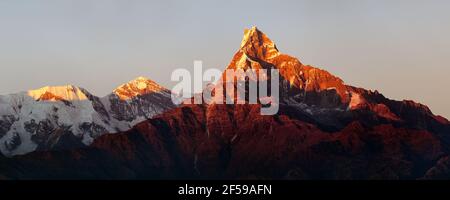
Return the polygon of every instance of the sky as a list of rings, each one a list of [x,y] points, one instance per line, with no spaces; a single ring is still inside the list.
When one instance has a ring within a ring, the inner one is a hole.
[[[450,68],[449,64],[450,54],[450,0],[354,0],[240,1],[219,1],[209,0],[199,1],[99,0],[0,0],[0,94],[9,94],[50,85],[64,85],[71,84],[82,87],[99,96],[105,95],[121,84],[140,76],[145,76],[169,88],[177,83],[169,80],[172,71],[179,68],[192,69],[194,60],[202,60],[205,68],[224,69],[238,49],[245,29],[255,25],[274,41],[280,51],[298,58],[303,63],[322,68],[343,79],[347,84],[379,91],[389,98],[400,100],[409,99],[428,105],[434,113],[450,118]]]

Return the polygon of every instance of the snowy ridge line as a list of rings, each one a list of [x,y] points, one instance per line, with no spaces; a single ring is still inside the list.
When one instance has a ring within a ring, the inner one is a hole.
[[[62,86],[47,86],[39,89],[7,95],[0,95],[0,152],[6,156],[25,154],[37,150],[42,150],[77,147],[81,145],[88,145],[97,137],[106,133],[114,133],[127,130],[138,123],[166,110],[176,107],[171,100],[171,92],[154,82],[143,77],[138,78],[120,86],[107,96],[103,97],[98,97],[81,88],[72,85]]]

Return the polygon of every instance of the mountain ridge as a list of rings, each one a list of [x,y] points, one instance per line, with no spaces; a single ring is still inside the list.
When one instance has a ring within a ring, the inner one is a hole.
[[[431,179],[450,178],[450,133],[450,126],[445,118],[434,115],[427,106],[411,101],[397,101],[389,99],[378,92],[347,85],[339,78],[326,71],[303,64],[296,58],[280,53],[273,42],[255,27],[244,32],[244,38],[240,48],[235,54],[227,69],[280,69],[280,104],[278,115],[260,115],[262,104],[184,104],[156,115],[149,119],[139,123],[127,131],[98,136],[88,148],[57,151],[42,151],[3,160],[0,165],[0,175],[10,179],[43,179],[63,177],[71,179],[215,179]],[[19,165],[21,170],[14,168]]]
[[[167,109],[175,107],[171,102],[170,91],[147,78],[139,77],[138,78],[120,86],[109,94],[103,97],[97,97],[84,89],[73,85],[57,86],[46,86],[38,89],[7,95],[0,95],[0,151],[8,156],[27,153],[37,150],[49,150],[56,146],[71,148],[90,144],[92,140],[102,134],[127,130],[137,123]],[[120,89],[125,92],[124,85],[140,89],[129,94],[124,100],[116,91]],[[64,142],[61,138],[65,138],[69,142],[65,145],[57,145]]]

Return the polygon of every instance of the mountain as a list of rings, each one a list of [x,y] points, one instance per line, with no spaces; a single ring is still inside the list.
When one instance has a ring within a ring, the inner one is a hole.
[[[232,69],[278,69],[280,73],[280,91],[279,112],[275,115],[260,115],[262,104],[185,104],[157,115],[152,118],[142,122],[125,132],[100,136],[87,148],[62,151],[43,151],[10,158],[3,158],[0,162],[0,176],[9,179],[46,179],[59,178],[80,179],[236,179],[431,179],[450,178],[450,124],[447,119],[435,115],[424,105],[410,101],[397,101],[386,98],[377,91],[371,91],[345,84],[341,79],[322,69],[302,64],[298,59],[279,52],[274,42],[254,26],[245,32],[241,45],[227,68]],[[230,95],[226,91],[217,95]]]
[[[8,95],[0,96],[0,149],[3,154],[9,156],[28,153],[37,150],[43,150],[77,148],[90,144],[94,138],[106,133],[113,133],[127,130],[136,124],[164,111],[175,107],[171,100],[171,92],[152,81],[145,78],[140,77],[117,88],[110,94],[101,98],[93,95],[86,90],[72,85],[52,87],[48,86],[35,90]]]

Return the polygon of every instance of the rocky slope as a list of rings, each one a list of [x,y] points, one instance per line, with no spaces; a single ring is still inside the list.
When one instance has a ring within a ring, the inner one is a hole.
[[[29,153],[35,150],[42,150],[76,148],[84,145],[88,145],[97,137],[103,134],[128,130],[134,125],[168,109],[176,107],[171,102],[170,92],[150,80],[141,77],[121,86],[110,94],[102,98],[93,95],[84,89],[72,85],[52,87],[46,87],[16,94],[0,96],[0,151],[6,156]]]
[[[388,99],[378,92],[346,85],[343,81],[324,70],[303,64],[296,58],[280,53],[272,41],[255,27],[246,31],[241,46],[228,67],[232,69],[279,69],[281,77],[280,92],[280,109],[277,115],[265,116],[260,114],[261,105],[257,104],[230,105],[218,104],[184,105],[158,115],[137,125],[126,132],[99,136],[89,148],[67,151],[55,151],[37,152],[0,161],[0,175],[8,179],[50,179],[54,178],[121,179],[280,179],[425,179],[449,178],[449,161],[450,124],[447,119],[433,114],[426,106],[410,101],[397,101]]]

